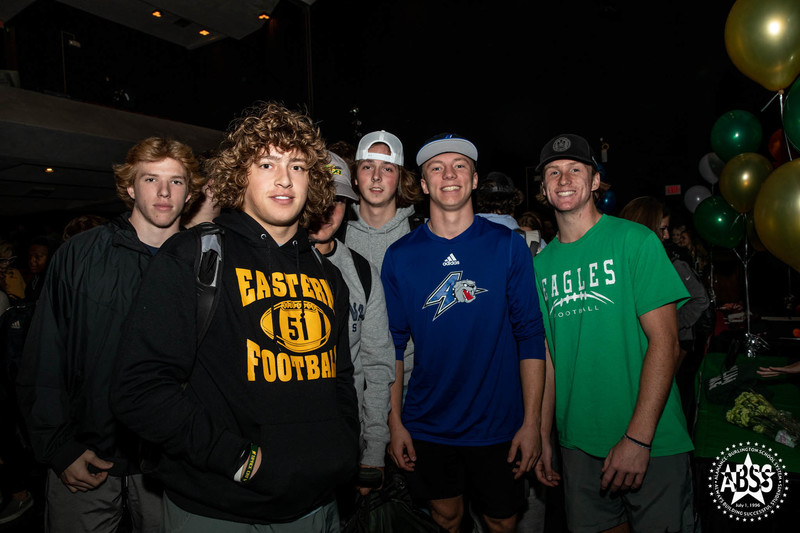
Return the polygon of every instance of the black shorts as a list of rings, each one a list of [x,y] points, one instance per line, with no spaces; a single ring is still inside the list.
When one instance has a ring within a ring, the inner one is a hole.
[[[515,515],[522,510],[524,503],[524,484],[523,477],[515,481],[513,469],[517,465],[506,462],[511,442],[485,446],[454,446],[414,440],[414,446],[417,458],[414,472],[405,472],[410,493],[414,498],[428,501],[450,498],[466,494],[477,511],[491,518],[504,519]]]

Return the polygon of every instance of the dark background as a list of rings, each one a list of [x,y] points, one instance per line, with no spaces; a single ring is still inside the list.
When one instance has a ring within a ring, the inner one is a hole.
[[[754,113],[764,129],[761,153],[772,160],[766,145],[771,134],[780,127],[780,106],[773,93],[741,74],[730,61],[724,46],[725,21],[734,1],[703,0],[662,3],[621,0],[577,0],[556,2],[448,0],[318,0],[311,5],[291,0],[281,0],[261,29],[240,40],[226,39],[190,50],[51,0],[38,0],[4,23],[1,68],[18,70],[22,88],[221,130],[247,106],[258,100],[276,100],[290,107],[306,109],[319,124],[326,140],[357,142],[359,135],[386,128],[404,141],[407,166],[413,167],[414,154],[426,138],[443,131],[457,132],[473,140],[479,149],[478,174],[498,170],[508,173],[528,196],[522,208],[535,206],[533,170],[543,143],[559,133],[572,132],[585,136],[599,153],[602,139],[609,144],[605,176],[616,196],[615,215],[628,200],[646,193],[664,199],[678,216],[692,217],[684,208],[683,193],[692,185],[712,186],[699,175],[698,162],[710,150],[710,131],[715,121],[728,110],[741,109]],[[759,292],[769,298],[791,290],[793,271],[763,251],[752,266],[767,269],[755,276],[779,285]],[[63,59],[60,31],[79,36],[81,49],[65,48]],[[681,185],[681,195],[664,197],[664,185]],[[60,215],[36,214],[34,220]]]
[[[67,95],[74,99],[113,105],[113,91],[123,88],[131,97],[130,103],[115,103],[129,110],[222,130],[234,116],[253,101],[275,99],[291,107],[305,107],[318,122],[327,140],[357,141],[356,134],[384,128],[402,137],[410,160],[423,141],[435,133],[452,130],[472,139],[480,150],[479,171],[504,170],[522,185],[526,169],[536,165],[541,145],[560,132],[584,134],[599,151],[601,137],[610,145],[606,177],[623,201],[641,193],[663,194],[664,184],[705,184],[696,168],[701,157],[711,150],[709,138],[712,125],[721,114],[734,108],[752,111],[763,123],[765,141],[781,123],[778,103],[760,111],[774,95],[736,70],[725,52],[723,32],[732,1],[673,2],[665,4],[619,0],[579,0],[556,2],[502,1],[364,1],[318,0],[311,6],[282,0],[262,29],[239,41],[228,39],[194,50],[188,50],[51,0],[38,0],[6,24],[4,47],[5,69],[15,62],[24,88],[63,94],[60,30],[80,36],[81,49],[66,48]],[[355,128],[350,110],[356,106],[361,127]]]

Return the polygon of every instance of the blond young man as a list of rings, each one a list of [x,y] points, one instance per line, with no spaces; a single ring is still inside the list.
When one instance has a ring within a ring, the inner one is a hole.
[[[50,467],[47,481],[45,527],[48,532],[115,531],[127,504],[135,531],[159,532],[162,527],[161,495],[139,471],[139,440],[114,418],[109,404],[110,386],[125,320],[142,278],[156,252],[168,238],[178,232],[181,213],[199,191],[202,183],[191,148],[175,140],[151,137],[130,148],[125,163],[114,166],[117,192],[130,210],[110,222],[82,233],[63,244],[52,258],[30,330],[18,379],[18,393],[36,459]]]
[[[382,277],[398,365],[401,371],[406,344],[413,336],[415,364],[404,403],[400,384],[393,385],[389,453],[396,464],[404,470],[413,496],[428,501],[433,518],[447,531],[458,532],[464,512],[464,499],[467,495],[492,532],[514,532],[523,503],[523,475],[532,469],[540,453],[539,423],[544,371],[543,323],[535,302],[535,280],[530,252],[525,242],[511,229],[474,216],[471,197],[477,183],[477,149],[470,141],[453,134],[443,134],[430,139],[416,154],[422,174],[422,190],[429,196],[430,220],[389,247],[383,264]]]

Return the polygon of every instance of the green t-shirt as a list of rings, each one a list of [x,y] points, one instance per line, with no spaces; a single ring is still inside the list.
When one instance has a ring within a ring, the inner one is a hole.
[[[638,317],[665,304],[685,302],[689,295],[654,232],[639,224],[604,215],[578,242],[562,244],[555,238],[534,260],[541,309],[544,320],[547,340],[555,370],[555,420],[561,446],[580,449],[593,456],[605,457],[626,431],[636,403],[642,367],[648,343]],[[653,439],[651,456],[673,455],[693,449],[674,379],[671,391]]]

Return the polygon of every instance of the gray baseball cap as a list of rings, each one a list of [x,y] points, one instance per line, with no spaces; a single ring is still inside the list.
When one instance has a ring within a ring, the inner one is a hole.
[[[351,184],[351,176],[349,167],[345,161],[339,156],[333,152],[328,152],[330,161],[325,167],[333,176],[336,193],[337,196],[348,198],[354,201],[358,201],[358,197],[354,191]]]

